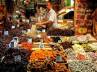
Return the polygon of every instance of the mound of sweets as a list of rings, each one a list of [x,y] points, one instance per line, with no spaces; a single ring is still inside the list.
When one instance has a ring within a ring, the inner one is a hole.
[[[53,51],[51,50],[45,50],[39,49],[41,50],[37,50],[33,52],[32,53],[30,57],[30,60],[28,61],[39,60],[43,60],[47,58],[48,57],[53,58],[51,59],[55,59],[55,55]]]

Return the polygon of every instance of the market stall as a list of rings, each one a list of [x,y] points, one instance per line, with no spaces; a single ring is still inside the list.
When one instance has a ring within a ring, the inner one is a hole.
[[[49,72],[97,72],[97,42],[96,38],[92,35],[90,30],[84,25],[90,23],[91,23],[91,19],[90,22],[86,22],[88,18],[87,19],[87,15],[85,15],[85,11],[88,12],[88,11],[82,8],[83,7],[81,2],[78,0],[75,1],[75,11],[73,6],[74,5],[74,1],[72,0],[67,0],[63,2],[60,0],[53,0],[55,8],[57,7],[59,8],[55,10],[62,8],[59,10],[58,19],[58,26],[57,28],[53,28],[50,30],[47,28],[43,27],[39,27],[37,24],[38,22],[41,23],[47,21],[46,17],[47,13],[47,11],[45,8],[46,2],[43,0],[40,1],[36,0],[35,1],[33,0],[30,2],[30,0],[16,0],[12,1],[15,2],[15,7],[14,11],[9,12],[10,8],[9,6],[8,12],[5,19],[6,21],[4,27],[0,26],[1,27],[0,32],[0,71],[3,72]],[[3,14],[2,13],[4,12],[0,12],[0,24],[1,26]],[[57,5],[61,3],[64,4],[62,7],[64,6],[68,6],[67,7],[61,8],[61,4],[60,6]],[[26,14],[28,10],[28,16],[30,17],[26,17]],[[0,6],[0,11],[2,8],[0,4]],[[66,18],[69,16],[70,19]],[[74,15],[74,20],[73,22],[73,17]],[[31,12],[32,9],[33,15]],[[73,15],[73,16],[72,17],[71,14]],[[81,8],[80,7],[81,4]]]

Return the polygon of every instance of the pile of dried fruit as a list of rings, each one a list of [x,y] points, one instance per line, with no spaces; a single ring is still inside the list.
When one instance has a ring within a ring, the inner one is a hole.
[[[47,58],[47,57],[54,58],[54,52],[50,50],[37,50],[33,52],[32,53],[30,57],[30,61],[37,60],[43,60]]]

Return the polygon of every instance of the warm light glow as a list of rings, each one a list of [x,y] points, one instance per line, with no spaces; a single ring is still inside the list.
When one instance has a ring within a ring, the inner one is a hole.
[[[46,0],[44,1],[48,1],[50,0]]]

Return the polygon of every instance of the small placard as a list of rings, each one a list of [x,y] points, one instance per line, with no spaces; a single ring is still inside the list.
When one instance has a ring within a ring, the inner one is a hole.
[[[44,48],[44,44],[40,42],[39,47],[40,48]]]
[[[14,61],[17,62],[21,62],[21,56],[20,55],[16,55],[15,57],[14,55]]]
[[[27,20],[23,19],[21,20],[24,22]]]
[[[8,31],[4,31],[4,35],[7,36],[9,35],[9,32]]]
[[[26,32],[26,30],[22,30],[22,33],[25,34]]]
[[[13,37],[13,41],[14,40],[17,42],[19,42],[19,38],[17,37]]]
[[[41,35],[37,35],[38,38],[41,38]]]
[[[15,26],[12,26],[12,29],[15,29]]]
[[[27,18],[26,22],[29,23],[30,22]]]
[[[12,40],[9,45],[9,48],[16,48],[18,44],[19,43],[15,40]]]
[[[18,25],[17,23],[17,27],[20,27],[19,23]]]
[[[32,43],[32,38],[28,38],[28,42],[31,43]]]
[[[27,32],[31,32],[31,29],[27,29]]]
[[[13,48],[14,48],[14,42],[12,42],[14,41],[10,42],[10,47]]]
[[[42,31],[42,32],[46,32],[44,28]]]
[[[58,55],[56,58],[57,63],[58,62],[61,62],[62,61],[62,57]]]

